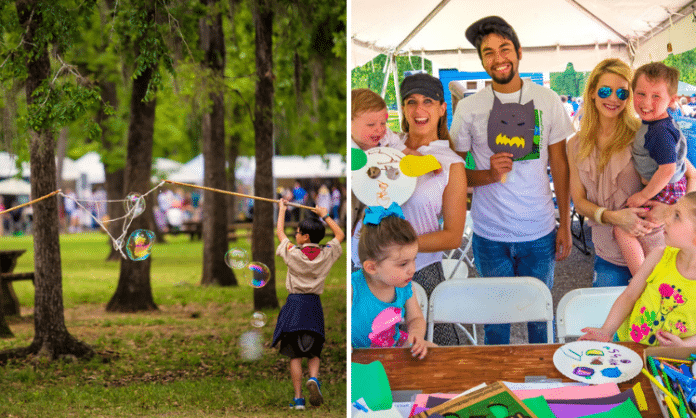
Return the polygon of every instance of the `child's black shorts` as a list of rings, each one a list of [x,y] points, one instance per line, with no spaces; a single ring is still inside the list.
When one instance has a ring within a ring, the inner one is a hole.
[[[295,331],[284,335],[280,341],[280,353],[291,358],[300,358],[305,357],[309,358],[316,357],[320,357],[323,346],[324,339],[319,334],[309,331]]]

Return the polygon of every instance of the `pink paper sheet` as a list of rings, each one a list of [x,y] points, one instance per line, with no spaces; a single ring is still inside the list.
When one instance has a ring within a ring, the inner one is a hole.
[[[516,390],[512,392],[521,400],[533,397],[542,396],[546,399],[574,399],[597,398],[615,395],[620,393],[617,383],[605,383],[605,384],[586,386],[569,386],[551,389],[529,390]]]

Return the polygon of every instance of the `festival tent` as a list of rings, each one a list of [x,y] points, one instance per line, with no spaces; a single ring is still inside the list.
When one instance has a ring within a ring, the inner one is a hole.
[[[677,94],[681,96],[690,96],[694,94],[696,94],[696,86],[690,84],[685,82],[679,81],[678,88],[678,92]]]
[[[461,71],[481,71],[482,67],[476,51],[464,36],[465,29],[476,20],[489,15],[499,15],[512,25],[519,37],[523,52],[519,71],[524,72],[555,72],[565,70],[567,63],[572,62],[576,71],[589,71],[602,59],[610,57],[619,58],[636,67],[648,62],[664,60],[671,51],[676,54],[696,48],[696,0],[642,0],[620,1],[593,0],[444,0],[352,0],[350,21],[351,43],[351,67],[361,66],[380,54],[386,54],[389,58],[385,72],[392,72],[396,67],[392,56],[422,56],[431,60],[435,68],[455,68]]]
[[[31,191],[31,185],[26,181],[20,179],[14,178],[10,178],[0,182],[0,195],[30,195]]]
[[[346,165],[343,157],[338,154],[328,154],[324,156],[314,155],[305,157],[299,156],[273,156],[273,174],[276,179],[328,178],[340,178],[346,176],[345,171]],[[201,185],[203,181],[203,155],[201,154],[182,166],[180,170],[169,177],[170,180]],[[252,185],[255,173],[255,158],[242,156],[237,158],[236,178],[244,184]]]

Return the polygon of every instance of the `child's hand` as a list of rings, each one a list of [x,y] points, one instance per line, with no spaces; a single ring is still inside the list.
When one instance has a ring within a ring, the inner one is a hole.
[[[278,200],[279,210],[280,211],[284,211],[287,209],[287,205],[288,201],[286,199],[282,198]]]
[[[660,330],[656,332],[656,336],[660,346],[677,347],[687,346],[686,345],[681,338],[667,331]]]
[[[315,213],[321,218],[328,214],[328,209],[326,208],[317,206],[313,210],[314,214]]]
[[[427,353],[427,348],[426,341],[422,338],[409,333],[408,340],[409,344],[410,342],[412,356],[416,357],[416,355],[419,359],[423,359]]]
[[[587,327],[580,330],[585,333],[585,334],[578,339],[581,340],[588,340],[604,342],[611,342],[613,338],[613,334],[610,334],[602,329],[598,328]]]
[[[650,199],[646,199],[640,192],[638,192],[629,197],[626,203],[627,206],[631,208],[636,208],[641,207]]]

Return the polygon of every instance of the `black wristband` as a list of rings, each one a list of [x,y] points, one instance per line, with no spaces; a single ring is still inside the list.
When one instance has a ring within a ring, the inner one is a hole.
[[[325,221],[329,216],[329,214],[327,214],[323,216],[320,218]]]

